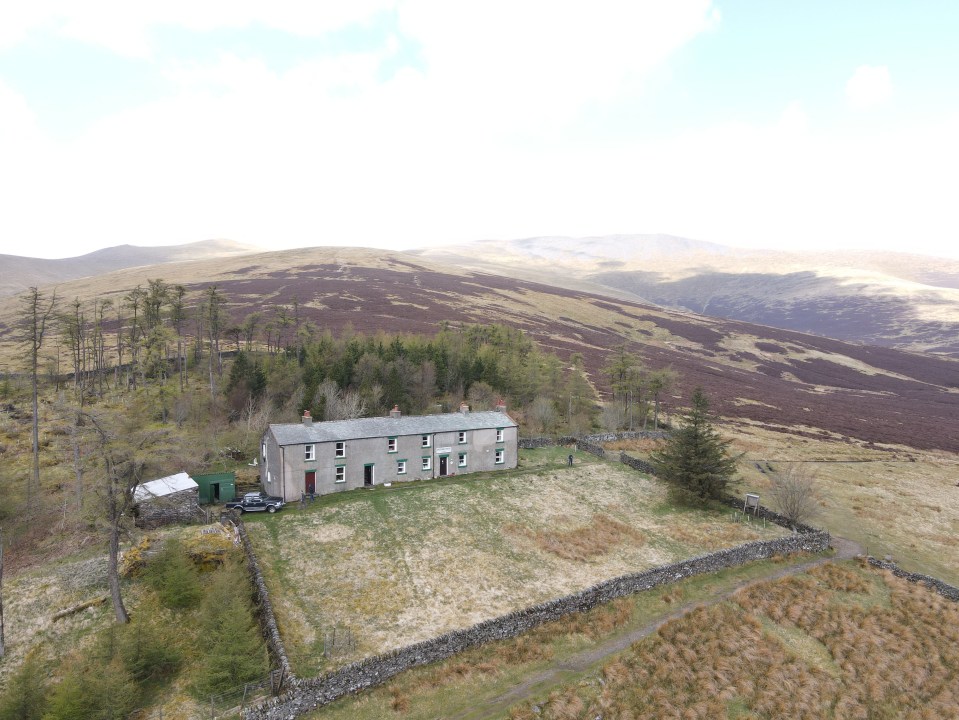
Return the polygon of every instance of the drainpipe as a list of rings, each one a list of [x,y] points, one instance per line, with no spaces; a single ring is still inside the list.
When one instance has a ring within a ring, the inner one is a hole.
[[[285,503],[287,501],[286,494],[286,476],[285,451],[285,446],[280,446],[280,451],[281,463],[280,472],[282,479],[282,496]]]

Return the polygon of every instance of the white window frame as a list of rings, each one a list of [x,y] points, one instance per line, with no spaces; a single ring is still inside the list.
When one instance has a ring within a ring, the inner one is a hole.
[[[396,453],[398,450],[398,443],[396,437],[387,437],[388,445],[388,453]]]
[[[306,444],[304,447],[304,461],[315,461],[315,444]]]
[[[495,454],[495,464],[505,464],[505,449],[496,449]]]
[[[346,483],[346,465],[336,465],[334,471],[334,482],[339,484],[340,483]]]
[[[504,442],[504,429],[502,428],[497,428],[496,431],[496,442]]]
[[[421,435],[421,448],[430,448],[432,444],[430,435]]]
[[[467,454],[464,452],[458,454],[458,458],[457,467],[462,468],[467,467]]]
[[[345,441],[335,442],[334,449],[334,458],[346,458],[346,446]]]
[[[458,444],[466,444],[467,442],[467,435],[466,431],[459,431],[458,434]]]
[[[432,456],[423,456],[422,459],[421,469],[424,471],[432,471]]]
[[[397,475],[402,475],[407,473],[407,459],[397,459]]]
[[[266,465],[267,461],[267,445],[266,441],[263,441],[261,446],[262,456],[262,460]]]

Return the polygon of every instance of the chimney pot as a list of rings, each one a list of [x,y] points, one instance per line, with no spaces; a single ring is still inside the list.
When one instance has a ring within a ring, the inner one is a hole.
[[[497,402],[494,409],[498,412],[505,413],[507,408],[505,401],[501,398],[497,400]]]
[[[401,416],[401,412],[398,407],[398,405],[394,405],[394,406],[390,412],[390,417],[393,418],[400,418]]]
[[[469,406],[465,401],[463,402],[462,402],[459,409],[462,414],[468,414],[470,410]]]
[[[312,418],[311,414],[309,410],[305,410],[303,414],[302,421],[305,426],[312,426]]]

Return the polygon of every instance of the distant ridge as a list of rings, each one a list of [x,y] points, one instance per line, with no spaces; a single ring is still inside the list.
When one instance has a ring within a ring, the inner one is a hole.
[[[0,297],[14,295],[32,286],[44,286],[81,278],[95,276],[127,268],[185,261],[230,257],[262,251],[258,248],[225,239],[211,239],[178,245],[146,247],[127,244],[103,249],[76,257],[57,259],[34,258],[14,255],[0,255]]]
[[[720,318],[746,321],[849,341],[959,357],[959,261],[906,253],[858,251],[801,252],[740,248],[663,234],[619,235],[587,237],[546,236],[503,241],[491,240],[415,251],[422,257],[480,271],[647,302]]]

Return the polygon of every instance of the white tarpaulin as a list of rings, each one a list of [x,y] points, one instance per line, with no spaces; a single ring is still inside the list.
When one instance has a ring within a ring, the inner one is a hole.
[[[134,491],[134,502],[138,503],[148,499],[161,497],[185,490],[198,489],[198,485],[185,471],[170,476],[154,480],[138,485]]]

